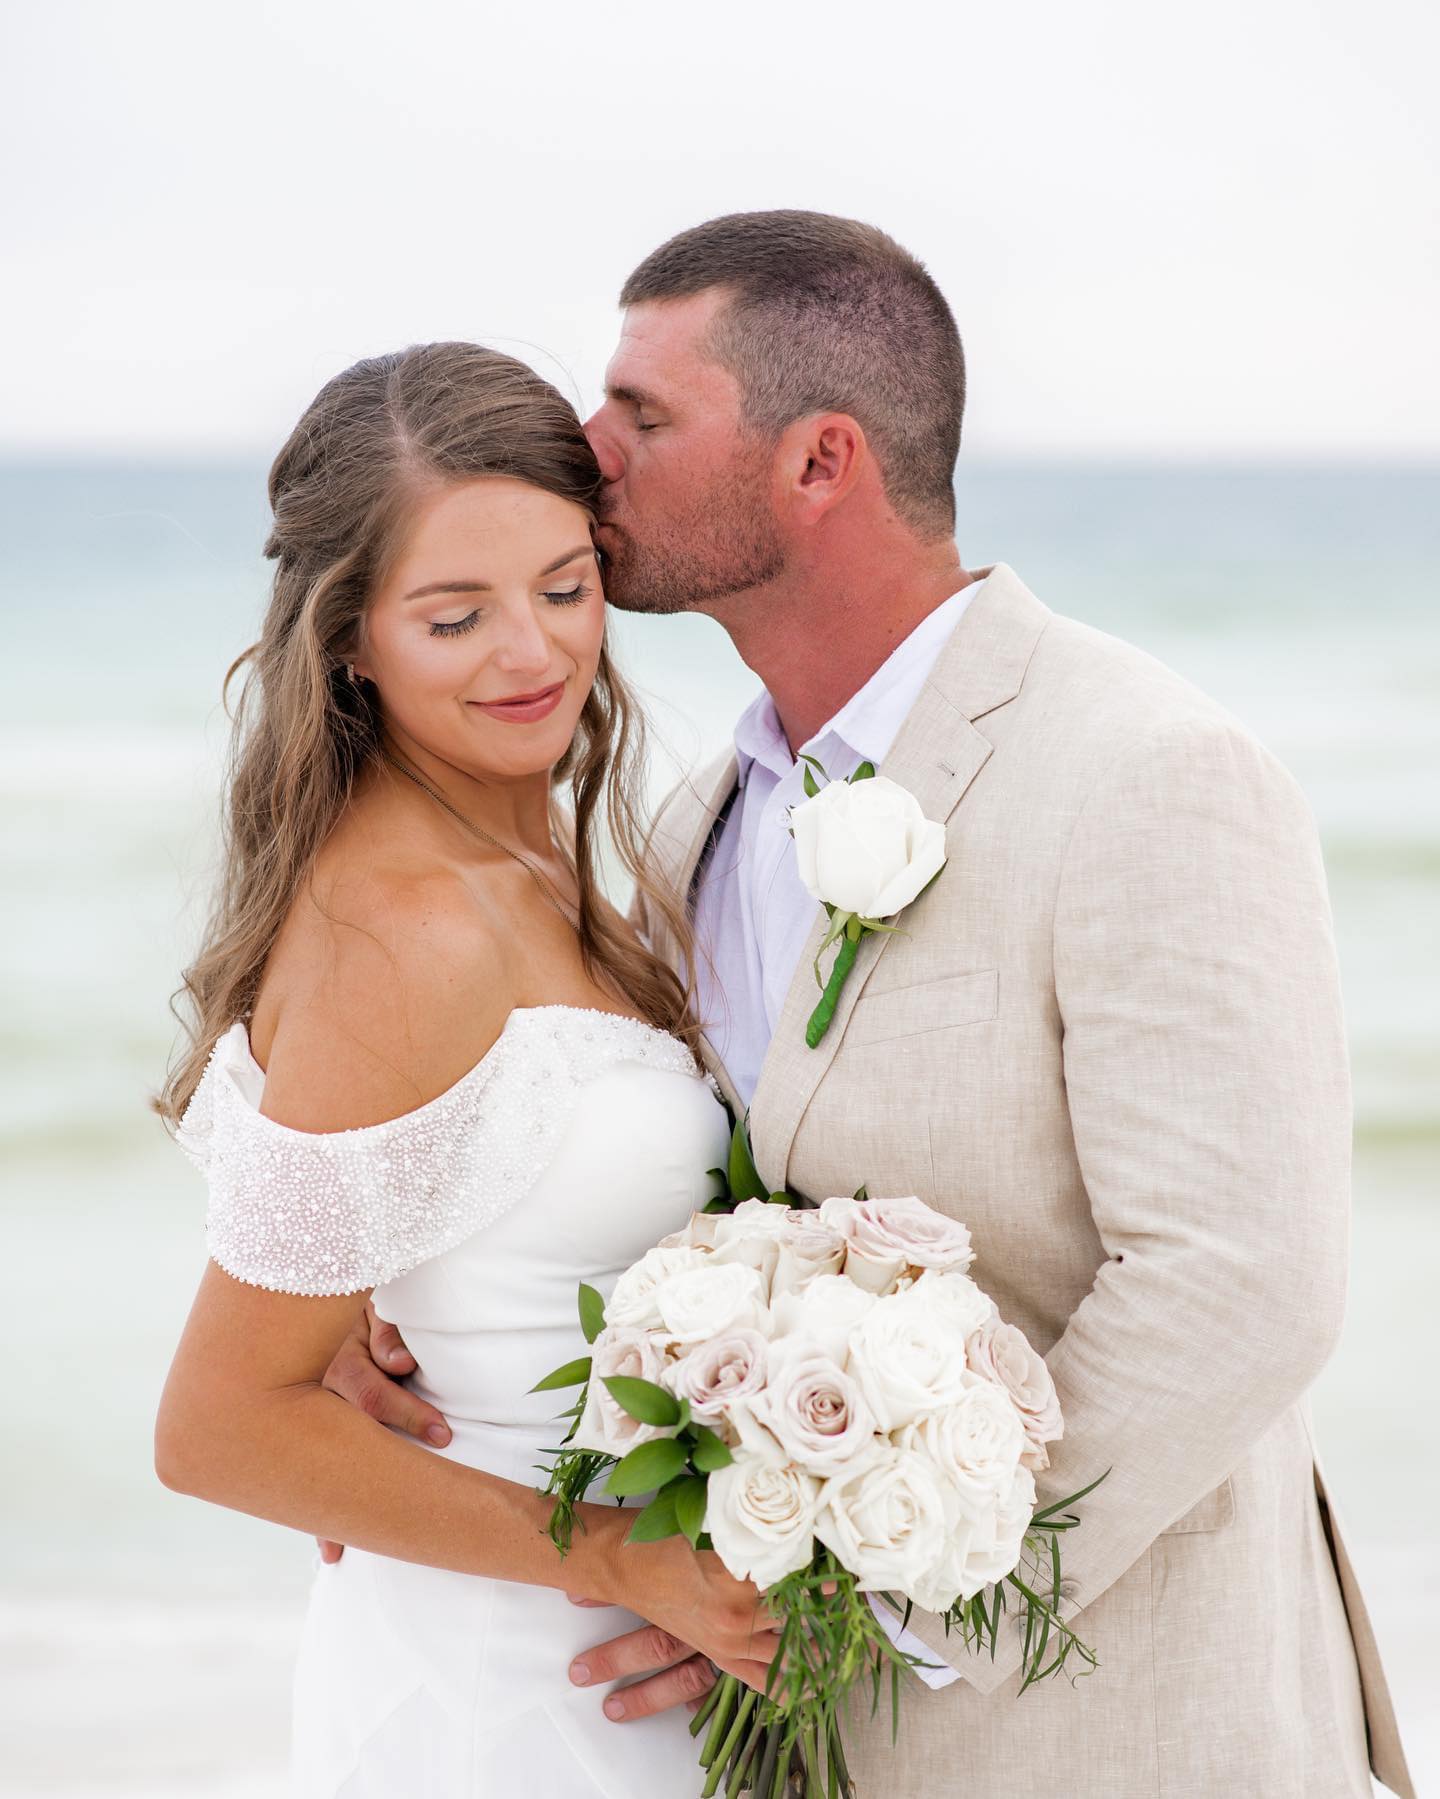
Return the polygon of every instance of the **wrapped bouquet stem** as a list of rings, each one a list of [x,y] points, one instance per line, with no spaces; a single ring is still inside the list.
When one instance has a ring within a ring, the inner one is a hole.
[[[830,1198],[816,1209],[764,1192],[738,1126],[721,1198],[624,1272],[609,1299],[582,1287],[580,1319],[591,1353],[546,1377],[538,1389],[580,1388],[545,1489],[554,1499],[549,1531],[562,1554],[570,1545],[579,1503],[599,1484],[618,1501],[647,1495],[626,1540],[640,1542],[681,1534],[763,1592],[781,1638],[763,1695],[723,1675],[694,1718],[705,1796],[824,1799],[851,1792],[843,1727],[856,1701],[873,1710],[887,1694],[898,1731],[902,1677],[924,1659],[894,1642],[876,1603],[907,1619],[912,1606],[937,1614],[972,1654],[993,1653],[1004,1618],[1017,1615],[1024,1637],[1022,1690],[1061,1671],[1089,1672],[1097,1658],[1061,1618],[1062,1539],[1080,1520],[1072,1509],[1094,1486],[1040,1507],[1034,1483],[1064,1425],[1045,1362],[968,1274],[973,1257],[967,1229],[915,1198]]]

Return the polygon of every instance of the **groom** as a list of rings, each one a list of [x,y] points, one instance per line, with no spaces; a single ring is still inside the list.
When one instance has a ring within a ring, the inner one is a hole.
[[[691,908],[709,1067],[750,1128],[761,1176],[816,1199],[855,1188],[917,1195],[969,1225],[982,1284],[1047,1357],[1066,1416],[1040,1493],[1062,1497],[1110,1470],[1066,1545],[1064,1615],[1100,1658],[1093,1678],[1047,1680],[1018,1700],[1019,1633],[982,1660],[918,1613],[911,1625],[935,1670],[909,1684],[899,1741],[855,1706],[852,1767],[863,1794],[1092,1799],[1357,1799],[1375,1773],[1397,1795],[1413,1794],[1369,1622],[1321,1480],[1304,1393],[1333,1349],[1344,1303],[1348,1229],[1349,1090],[1327,900],[1311,818],[1288,775],[1221,709],[1145,655],[1048,610],[1008,567],[967,571],[954,542],[953,477],[965,390],[962,348],[947,302],[918,262],[876,228],[825,215],[783,211],[721,218],[681,234],[647,258],[624,285],[622,335],[590,433],[606,479],[601,531],[609,599],[629,611],[703,610],[722,624],[767,690],[740,720],[733,748],[670,796],[651,853]],[[840,779],[868,759],[947,825],[948,866],[890,936],[867,936],[821,1046],[805,1047],[823,915],[800,883],[785,814],[802,796],[800,749]],[[571,1674],[581,1684],[639,1677],[611,1701],[633,1719],[702,1691],[709,1671],[675,1640],[644,1630],[590,1651]],[[368,1384],[371,1410],[391,1403],[366,1365],[336,1381]],[[659,949],[681,954],[657,920],[645,920]]]

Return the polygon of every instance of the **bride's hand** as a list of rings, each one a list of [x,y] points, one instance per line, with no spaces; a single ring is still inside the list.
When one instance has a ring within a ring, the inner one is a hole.
[[[617,1603],[635,1612],[682,1645],[687,1645],[757,1690],[763,1691],[780,1642],[780,1633],[761,1593],[751,1582],[734,1580],[715,1551],[694,1551],[682,1537],[651,1544],[620,1544],[620,1532],[633,1520],[620,1518],[612,1524],[619,1547],[613,1558]]]

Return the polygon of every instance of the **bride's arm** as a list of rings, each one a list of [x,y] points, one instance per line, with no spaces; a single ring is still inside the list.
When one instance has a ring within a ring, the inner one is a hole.
[[[630,1518],[611,1506],[585,1506],[571,1553],[563,1561],[545,1531],[550,1506],[533,1489],[428,1453],[324,1388],[324,1378],[337,1350],[363,1318],[366,1291],[311,1297],[272,1290],[292,1283],[285,1254],[279,1271],[236,1266],[237,1278],[212,1261],[204,1275],[163,1395],[156,1433],[156,1470],[167,1487],[400,1560],[568,1590],[636,1609],[699,1644],[723,1666],[762,1686],[776,1642],[752,1585],[733,1581],[714,1554],[696,1555],[684,1541],[621,1547]],[[230,1114],[237,1128],[261,1127],[254,1160],[232,1141],[218,1176],[245,1228],[221,1239],[245,1244],[284,1233],[292,1222],[286,1209],[315,1199],[297,1172],[319,1137],[401,1118],[445,1091],[494,1041],[513,996],[497,990],[494,970],[506,965],[478,935],[473,903],[452,912],[445,895],[408,893],[369,908],[360,931],[337,925],[328,940],[306,945],[297,967],[315,977],[282,995],[263,994],[255,1046],[266,1069],[261,1120],[246,1107]],[[350,1185],[360,1214],[371,1199],[362,1180]],[[344,1165],[362,1155],[364,1140],[351,1138]],[[330,1200],[343,1210],[352,1192],[336,1189]]]
[[[750,1683],[762,1687],[778,1640],[752,1586],[732,1580],[715,1555],[694,1553],[681,1539],[652,1545],[622,1545],[632,1515],[612,1506],[585,1505],[571,1551],[563,1561],[545,1532],[550,1503],[531,1489],[421,1450],[323,1388],[320,1382],[337,1346],[363,1308],[365,1294],[309,1299],[267,1291],[235,1280],[212,1263],[204,1275],[164,1391],[156,1431],[156,1468],[166,1487],[400,1560],[571,1591],[642,1611]]]

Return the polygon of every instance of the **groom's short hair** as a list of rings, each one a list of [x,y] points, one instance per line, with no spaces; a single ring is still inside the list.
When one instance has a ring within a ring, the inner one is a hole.
[[[924,535],[941,535],[954,528],[953,481],[965,400],[965,364],[960,335],[947,302],[923,264],[880,229],[856,220],[795,209],[725,215],[682,232],[648,255],[623,284],[621,306],[685,298],[712,288],[730,290],[732,300],[716,316],[709,350],[738,380],[746,426],[776,437],[795,419],[826,411],[845,412],[859,421],[874,449],[887,495],[901,517]]]

